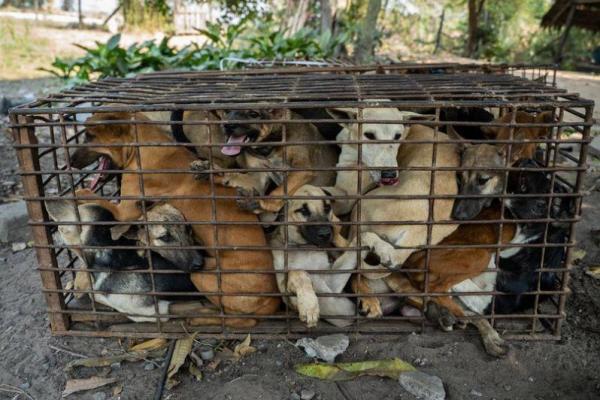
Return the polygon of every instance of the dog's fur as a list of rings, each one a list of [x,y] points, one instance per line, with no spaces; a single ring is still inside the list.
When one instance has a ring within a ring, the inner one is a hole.
[[[429,199],[374,199],[369,196],[402,195],[419,195],[425,197],[430,194],[432,174],[435,178],[433,185],[433,195],[453,195],[457,193],[456,173],[452,171],[401,170],[397,185],[381,186],[367,193],[361,203],[361,225],[359,233],[354,228],[351,233],[352,245],[357,244],[357,235],[361,234],[361,245],[370,247],[370,252],[362,252],[360,269],[366,270],[385,267],[391,270],[399,269],[407,258],[421,246],[427,244],[428,229],[425,224],[404,225],[402,221],[429,221]],[[412,125],[397,155],[397,161],[400,168],[413,167],[429,167],[433,166],[450,168],[459,166],[458,147],[450,141],[446,135],[421,125]],[[435,199],[433,203],[432,221],[449,220],[454,199]],[[455,230],[458,226],[454,224],[434,224],[431,231],[431,244],[436,244]],[[356,267],[357,258],[354,251],[347,251],[336,261],[336,265],[352,264]],[[437,140],[435,165],[433,161],[433,144],[411,143],[411,141],[426,141]],[[369,273],[364,274],[370,279],[380,279],[390,273]],[[398,223],[390,225],[369,225],[368,223],[381,221]],[[373,262],[370,253],[377,255],[377,262]]]
[[[507,162],[509,144],[500,145],[480,144],[463,146],[461,166],[469,169],[461,172],[460,179],[461,183],[460,194],[467,195],[491,195],[486,198],[466,198],[456,199],[452,217],[459,220],[468,220],[479,214],[484,207],[488,207],[493,199],[493,195],[501,194],[504,187],[506,173],[500,169],[512,164],[520,158],[533,158],[536,150],[536,143],[510,144],[510,158]],[[552,129],[544,127],[521,127],[514,127],[513,139],[526,141],[547,137]],[[517,112],[516,123],[547,123],[553,121],[553,113],[544,111],[536,116],[523,112]],[[506,140],[510,139],[511,128],[503,126],[499,127],[485,126],[481,128],[489,139],[500,140]],[[511,123],[514,113],[509,113],[493,122],[498,123]]]
[[[272,256],[268,250],[218,250],[221,273],[220,279],[215,273],[195,272],[190,277],[199,291],[205,293],[217,292],[232,293],[245,292],[249,295],[206,295],[214,305],[222,305],[225,313],[262,315],[274,313],[280,304],[280,299],[275,297],[260,297],[257,293],[273,293],[278,290],[273,274],[240,273],[228,274],[226,270],[266,271],[272,269]],[[119,147],[96,147],[95,151],[109,158],[116,167],[123,170],[121,185],[121,196],[141,196],[140,175],[126,171],[166,169],[187,169],[195,157],[191,152],[175,145],[164,147],[141,146],[138,150],[131,146]],[[188,222],[212,220],[211,199],[184,199],[180,196],[207,196],[212,194],[209,183],[196,181],[191,174],[171,173],[154,174],[146,173],[142,175],[145,196],[170,196],[168,202],[182,213]],[[139,125],[136,139],[132,118],[138,121],[149,121],[141,114],[117,113],[94,114],[87,122],[118,120],[132,121],[128,123],[109,125],[88,125],[86,131],[86,141],[97,145],[133,143],[137,140],[143,142],[175,143],[168,135],[151,125]],[[193,224],[192,229],[197,240],[209,248],[216,245],[216,236],[220,246],[266,246],[266,240],[260,225],[220,225],[215,227],[205,224]],[[130,221],[138,219],[141,215],[140,203],[135,200],[123,200],[116,204],[96,196],[90,190],[77,191],[78,196],[89,196],[91,202],[95,202],[106,208],[120,221]],[[257,222],[257,216],[239,209],[234,201],[219,199],[215,201],[217,221]],[[233,326],[252,326],[258,321],[250,318],[225,318],[225,324]],[[205,263],[205,270],[215,270],[217,252],[210,248]],[[191,320],[194,324],[221,324],[221,318],[204,317]],[[214,195],[234,195],[236,190],[216,185]],[[140,164],[135,156],[140,153]]]
[[[413,112],[401,111],[395,108],[364,108],[361,117],[366,120],[395,120],[399,122],[390,124],[376,123],[362,123],[362,132],[358,123],[341,123],[344,129],[335,137],[338,142],[347,141],[363,141],[361,153],[361,163],[359,163],[359,144],[340,144],[341,150],[336,167],[355,167],[360,164],[367,167],[382,168],[377,170],[364,171],[360,173],[361,183],[361,194],[358,189],[358,171],[338,171],[334,187],[326,188],[336,196],[363,194],[373,188],[376,184],[387,185],[394,185],[398,182],[397,159],[398,150],[402,142],[406,137],[406,126],[401,121],[410,116],[426,117]],[[350,108],[338,108],[326,110],[336,119],[357,119],[358,110]],[[356,201],[351,199],[337,199],[334,205],[334,211],[338,216],[350,213]],[[396,143],[369,143],[376,140],[397,141]]]
[[[140,245],[139,241],[126,236],[133,234],[136,238],[141,236],[137,225],[59,225],[58,230],[63,242],[69,246],[101,246],[102,248],[73,249],[88,269],[103,269],[108,271],[91,271],[93,279],[89,280],[89,273],[82,271],[77,272],[86,276],[78,278],[85,286],[75,286],[77,290],[88,289],[105,292],[92,294],[94,300],[123,313],[128,314],[128,318],[136,322],[154,322],[157,317],[153,298],[142,293],[152,291],[152,277],[147,273],[122,272],[134,269],[148,269],[150,265],[142,249],[142,254],[133,249],[121,249],[114,246],[131,246]],[[76,211],[74,202],[67,200],[46,201],[46,207],[49,217],[56,222],[77,222],[77,212],[83,223],[115,222],[114,216],[110,212],[99,205],[90,203],[79,205]],[[158,270],[175,270],[192,271],[201,269],[203,260],[201,254],[194,250],[183,250],[179,252],[159,248],[150,251],[152,268]],[[193,244],[190,230],[184,225],[153,225],[148,234],[152,246],[188,246]],[[173,274],[160,273],[154,275],[154,288],[160,292],[195,292],[195,288],[190,279],[189,274]],[[166,221],[185,223],[183,216],[173,207],[166,204],[160,204],[148,211],[148,220]],[[172,302],[164,296],[159,296],[157,300],[158,315],[169,315]],[[161,321],[167,321],[167,317],[160,317]]]
[[[497,286],[498,290],[511,295],[497,296],[494,309],[496,313],[505,314],[521,311],[533,307],[535,295],[523,295],[524,292],[538,291],[538,282],[540,291],[552,291],[558,288],[559,282],[556,273],[552,271],[538,272],[540,268],[560,268],[565,256],[565,247],[547,247],[542,258],[543,248],[518,247],[519,244],[540,244],[544,242],[546,223],[517,223],[517,233],[513,239],[514,247],[504,249],[501,253]],[[506,208],[516,220],[546,218],[549,212],[550,218],[574,218],[574,200],[570,197],[557,197],[553,199],[551,207],[548,211],[549,198],[522,197],[507,199]],[[568,190],[557,181],[552,189],[551,180],[548,173],[543,171],[514,171],[509,174],[507,192],[513,194],[533,194],[564,193]],[[567,227],[560,223],[549,223],[546,241],[552,244],[567,243],[569,236]],[[525,159],[517,162],[514,166],[522,168],[536,168],[540,165],[533,160]],[[542,295],[539,300],[547,298]]]
[[[347,298],[339,297],[317,297],[316,293],[342,293],[351,273],[328,274],[310,273],[305,271],[332,269],[331,255],[327,251],[319,250],[319,247],[346,247],[348,242],[340,235],[341,225],[334,225],[339,221],[332,210],[331,200],[326,199],[291,199],[287,203],[287,222],[310,222],[318,225],[279,225],[269,243],[274,247],[284,247],[287,233],[288,248],[296,248],[288,253],[287,278],[285,274],[277,274],[277,281],[280,291],[294,295],[283,299],[299,312],[300,321],[306,322],[308,327],[316,326],[320,315],[351,316],[355,314],[355,304]],[[331,196],[326,190],[310,185],[304,185],[293,195],[322,197]],[[273,250],[274,264],[276,270],[285,271],[285,258],[283,250]],[[327,321],[337,326],[349,326],[353,321],[346,319],[336,319],[328,318]]]
[[[261,121],[289,118],[296,120],[302,119],[299,115],[284,109],[272,110],[239,110],[227,112],[222,119],[227,120],[256,120],[256,123],[226,123],[224,129],[227,144],[221,149],[222,153],[234,157],[238,166],[242,168],[281,168],[285,167],[298,168],[334,167],[337,158],[337,154],[333,145],[316,144],[294,145],[263,145],[262,142],[284,142],[284,126],[285,128],[285,142],[320,141],[324,139],[314,125],[307,123],[266,123]],[[248,197],[256,194],[261,195],[268,193],[274,196],[281,196],[285,194],[285,172],[262,172],[257,171],[247,173],[227,172],[214,176],[215,182],[231,187],[240,188],[239,193]],[[287,174],[287,192],[291,194],[304,184],[310,183],[317,186],[331,186],[335,179],[335,171],[292,171]],[[277,213],[283,207],[284,199],[262,199],[257,202],[243,199],[237,203],[243,208],[259,214],[265,212]],[[192,169],[199,171],[198,178],[208,179],[208,175],[201,172],[211,167],[208,160],[198,160],[192,164]],[[239,144],[256,144],[240,147]],[[275,188],[269,192],[270,186]],[[212,163],[218,169],[218,164]]]
[[[495,262],[496,248],[440,248],[430,250],[428,285],[426,289],[426,272],[395,272],[384,279],[388,291],[404,294],[415,292],[441,293],[448,292],[460,293],[469,292],[492,292],[496,286],[497,274]],[[437,304],[436,321],[445,330],[451,330],[456,320],[469,316],[484,314],[492,299],[492,295],[464,295],[456,297],[432,297],[427,305],[428,315]],[[440,246],[498,244],[499,229],[496,223],[462,225],[450,235],[440,242]],[[495,356],[502,356],[506,354],[507,348],[487,320],[481,319],[470,320],[478,329],[487,352]],[[411,255],[403,265],[403,269],[418,270],[427,270],[427,252],[423,250]],[[365,296],[362,300],[362,308],[373,316],[382,315],[378,298]],[[369,280],[355,278],[352,283],[355,292],[362,294],[373,294]],[[494,220],[500,217],[500,205],[485,210],[476,218],[479,220]],[[515,235],[515,225],[506,223],[502,230],[501,243],[508,243]],[[423,297],[407,297],[408,302],[412,307],[422,308]]]

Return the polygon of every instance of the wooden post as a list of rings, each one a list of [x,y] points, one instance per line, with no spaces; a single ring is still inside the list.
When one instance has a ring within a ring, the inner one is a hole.
[[[69,327],[68,315],[60,312],[65,310],[64,295],[60,293],[54,293],[46,292],[45,296],[49,311],[49,318],[52,332],[66,332]],[[40,165],[38,155],[38,148],[18,148],[17,153],[20,169],[22,173],[40,171]],[[43,195],[42,179],[40,175],[23,175],[22,180],[25,197],[39,197]],[[16,143],[23,145],[34,145],[38,143],[33,127],[12,128]],[[39,268],[57,268],[57,262],[52,249],[44,247],[35,248]],[[34,244],[40,246],[46,246],[54,244],[48,228],[42,225],[31,225]],[[27,205],[30,222],[45,222],[45,211],[41,200],[28,200]],[[58,271],[40,271],[43,289],[57,290],[62,288]],[[17,124],[33,123],[33,118],[11,114],[10,119],[12,124]]]
[[[80,29],[83,25],[83,21],[82,6],[82,0],[78,0],[78,25]]]
[[[564,47],[568,38],[569,33],[573,23],[573,19],[576,8],[574,4],[571,4],[568,16],[567,17],[565,29],[559,43],[555,59],[556,64],[561,64],[563,60],[563,55]]]

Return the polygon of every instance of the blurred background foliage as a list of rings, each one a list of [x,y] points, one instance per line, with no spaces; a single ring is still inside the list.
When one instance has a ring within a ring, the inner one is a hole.
[[[169,44],[169,38],[175,31],[173,27],[173,0],[120,0],[124,19],[122,30],[138,30],[159,31],[166,34],[166,39],[136,43],[125,48],[121,46],[119,34],[102,43],[97,41],[96,46],[84,48],[86,55],[75,59],[56,58],[50,69],[56,75],[79,82],[98,77],[131,75],[142,72],[176,68],[197,70],[241,67],[244,60],[337,60],[363,63],[412,60],[434,55],[448,55],[495,62],[549,63],[556,59],[556,51],[562,30],[539,27],[542,17],[552,5],[552,0],[252,0],[180,0],[185,2],[208,3],[218,11],[204,27],[196,30],[197,40],[187,46],[178,48]],[[582,62],[589,62],[595,49],[600,45],[600,34],[573,27],[566,43],[562,66],[568,69]],[[24,0],[4,0],[4,5],[23,6]],[[475,25],[469,10],[477,10]]]

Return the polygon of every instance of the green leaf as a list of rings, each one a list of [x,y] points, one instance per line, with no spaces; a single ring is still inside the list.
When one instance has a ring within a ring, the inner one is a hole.
[[[108,50],[112,50],[118,47],[121,37],[121,33],[113,35],[108,41],[107,40],[106,46]]]
[[[393,359],[366,361],[346,363],[336,363],[332,364],[316,363],[297,364],[294,368],[297,373],[310,377],[326,380],[338,381],[349,380],[366,375],[378,376],[391,378],[397,380],[401,373],[416,370],[412,365],[398,358]]]

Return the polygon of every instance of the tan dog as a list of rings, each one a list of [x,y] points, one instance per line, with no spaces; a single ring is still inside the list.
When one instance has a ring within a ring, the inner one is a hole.
[[[494,145],[482,143],[480,144],[462,146],[462,156],[461,167],[470,168],[461,172],[461,185],[460,194],[485,195],[491,195],[486,198],[467,198],[457,199],[454,207],[453,218],[460,220],[472,219],[485,207],[490,205],[494,195],[501,194],[504,188],[506,172],[498,168],[511,167],[517,160],[525,158],[534,158],[537,143],[517,143],[510,146],[510,160],[507,160],[509,145],[505,144]],[[551,132],[551,128],[541,127],[514,127],[513,139],[527,141],[547,137]],[[516,123],[549,123],[553,121],[553,112],[543,112],[536,116],[523,112],[517,112]],[[507,127],[487,127],[482,127],[482,131],[487,135],[488,139],[499,140],[509,140],[511,128]],[[510,123],[515,113],[509,113],[493,122],[500,123]],[[454,133],[455,137],[462,139]]]
[[[377,185],[394,185],[398,183],[397,156],[401,141],[405,139],[407,130],[405,125],[400,122],[388,124],[367,122],[362,125],[362,132],[357,123],[340,123],[344,128],[336,137],[337,142],[362,140],[361,164],[359,161],[359,144],[339,144],[341,151],[336,167],[355,167],[359,165],[370,167],[376,167],[381,169],[363,171],[361,175],[361,189],[359,194],[358,181],[358,170],[338,171],[334,187],[326,188],[336,196],[364,194]],[[396,108],[364,108],[361,116],[365,120],[391,120],[400,121],[408,117],[414,117],[427,118],[427,116],[407,111],[400,111]],[[350,108],[327,109],[330,115],[337,119],[357,119],[359,110]],[[335,215],[345,215],[351,211],[356,201],[352,199],[337,199],[334,205]],[[379,141],[396,141],[393,143],[375,143]]]
[[[293,120],[303,119],[293,112],[281,109],[274,110],[255,110],[231,111],[222,117],[227,120],[257,120],[252,123],[227,123],[224,127],[227,144],[220,150],[223,154],[234,157],[238,166],[242,168],[281,168],[285,167],[300,168],[334,167],[337,157],[334,146],[325,144],[313,144],[284,146],[278,145],[261,145],[261,142],[284,142],[284,123],[265,124],[262,120],[283,119],[288,115]],[[265,195],[269,186],[277,187],[268,194],[275,196],[281,196],[285,194],[284,182],[285,172],[257,172],[241,173],[231,172],[215,175],[215,181],[226,186],[240,188],[240,193],[249,196],[253,194]],[[316,186],[331,186],[335,179],[335,171],[291,171],[287,177],[287,193],[291,194],[304,184],[310,183]],[[309,123],[291,123],[285,125],[285,142],[325,141],[315,126]],[[278,212],[284,204],[284,199],[264,199],[257,202],[251,200],[237,202],[241,207],[259,214],[265,211]],[[198,160],[192,164],[192,169],[201,172],[211,167],[208,160]],[[199,178],[208,179],[208,174],[200,173]],[[256,146],[240,146],[245,144],[256,144]],[[213,166],[218,169],[217,163]]]
[[[222,305],[226,314],[254,314],[259,315],[272,314],[277,310],[280,300],[275,297],[260,297],[258,293],[275,293],[278,287],[272,274],[239,273],[227,274],[227,270],[267,271],[272,269],[272,257],[268,250],[214,250],[209,248],[218,244],[224,246],[266,246],[266,240],[260,226],[252,224],[244,225],[222,225],[215,227],[208,224],[194,224],[192,228],[198,241],[209,247],[207,251],[210,257],[218,257],[222,273],[219,280],[217,274],[200,272],[192,274],[191,278],[200,292],[206,293],[209,300],[216,305]],[[108,157],[117,168],[123,170],[121,182],[121,196],[141,196],[140,175],[126,171],[168,169],[187,169],[195,157],[191,152],[175,145],[158,147],[142,146],[137,150],[132,146],[116,147],[96,147],[94,151]],[[144,196],[169,196],[168,203],[181,211],[188,222],[206,222],[212,220],[210,199],[182,199],[183,196],[211,196],[211,186],[205,182],[197,182],[191,174],[171,173],[144,173],[142,177],[144,184]],[[135,129],[132,118],[137,121],[148,121],[145,116],[125,113],[94,114],[87,122],[123,120],[132,122],[112,125],[88,125],[86,135],[86,141],[97,145],[131,143],[138,140],[146,142],[173,143],[172,139],[158,128],[151,125],[140,125]],[[99,198],[88,190],[79,190],[77,196],[92,196],[92,201],[100,204],[112,212],[118,221],[130,221],[138,219],[141,215],[140,203],[135,200],[123,200],[118,204]],[[257,222],[256,216],[238,209],[234,201],[215,200],[217,221],[248,222]],[[251,326],[256,323],[256,319],[226,318],[225,323],[232,326]],[[191,323],[204,324],[220,324],[222,319],[207,317],[194,319]],[[234,195],[235,190],[216,185],[214,195]],[[217,268],[216,259],[205,259],[205,270],[213,271]],[[228,296],[210,295],[211,292],[237,293],[242,292],[249,294]],[[73,165],[78,168],[77,160],[89,158],[84,154],[77,156],[77,151],[73,156]],[[138,150],[141,162],[136,159]]]
[[[309,273],[305,271],[331,269],[333,256],[324,250],[319,250],[319,247],[347,247],[347,241],[340,234],[341,225],[334,225],[339,221],[332,210],[331,200],[326,199],[291,199],[287,203],[287,222],[309,222],[317,225],[279,225],[269,243],[274,247],[285,247],[287,229],[287,247],[294,249],[288,253],[286,283],[286,274],[277,274],[277,282],[281,293],[287,292],[295,296],[284,297],[284,301],[288,302],[293,308],[298,310],[300,320],[306,323],[309,328],[317,325],[320,314],[350,316],[354,315],[356,310],[355,304],[347,298],[339,297],[317,297],[316,293],[341,293],[350,278],[350,273],[329,274]],[[304,185],[293,194],[297,196],[311,196],[322,197],[331,196],[326,190],[310,185]],[[283,250],[273,250],[274,266],[277,271],[286,271],[285,254]],[[352,324],[351,319],[327,319],[331,324],[342,327]]]
[[[399,269],[407,258],[421,246],[427,244],[427,225],[422,224],[403,225],[402,221],[429,221],[429,201],[426,197],[430,194],[431,174],[435,175],[433,195],[455,195],[457,191],[456,173],[452,171],[445,171],[401,170],[407,167],[431,167],[433,163],[433,144],[411,144],[411,141],[438,140],[435,166],[443,168],[456,168],[459,164],[458,146],[450,142],[446,135],[421,125],[412,125],[397,155],[397,161],[400,168],[397,185],[381,186],[367,193],[361,203],[361,225],[359,232],[355,228],[351,233],[352,245],[356,245],[358,234],[361,238],[361,245],[369,247],[371,252],[361,252],[361,263],[358,267],[365,270],[385,267],[391,270]],[[449,220],[454,199],[435,199],[433,203],[432,221]],[[434,224],[431,230],[431,244],[436,244],[458,227],[454,224]],[[354,251],[348,251],[336,261],[336,267],[347,263],[356,264],[357,258]],[[375,199],[370,196],[421,195],[423,199]],[[380,279],[390,273],[365,273],[371,279]],[[393,224],[369,225],[368,222],[398,222]]]

